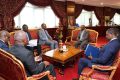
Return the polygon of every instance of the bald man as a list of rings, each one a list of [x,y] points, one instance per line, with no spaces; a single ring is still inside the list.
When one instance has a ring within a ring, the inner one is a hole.
[[[0,48],[8,52],[9,52],[9,48],[7,44],[8,44],[9,38],[10,36],[8,31],[3,30],[1,31],[0,32]]]
[[[30,76],[34,74],[36,74],[40,73],[44,71],[48,71],[46,70],[50,71],[51,75],[55,78],[56,78],[56,73],[55,73],[53,65],[46,61],[44,61],[40,63],[36,63],[34,59],[34,57],[31,51],[27,49],[24,47],[27,43],[28,39],[27,41],[26,33],[25,32],[20,30],[20,31],[15,32],[14,38],[15,40],[15,44],[10,50],[13,55],[20,60],[21,60],[21,61],[23,64],[26,70],[27,75]]]

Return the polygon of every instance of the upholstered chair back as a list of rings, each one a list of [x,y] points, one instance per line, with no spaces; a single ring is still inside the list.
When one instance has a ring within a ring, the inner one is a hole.
[[[97,42],[98,36],[98,32],[94,30],[88,29],[87,29],[89,32],[89,42],[93,44],[96,44]]]
[[[27,76],[24,74],[26,74],[22,63],[11,54],[1,49],[0,50],[0,77],[1,77],[6,80],[27,80]]]
[[[77,41],[77,38],[80,31],[80,29],[75,29],[77,30],[73,30],[72,33],[71,37],[71,41]]]

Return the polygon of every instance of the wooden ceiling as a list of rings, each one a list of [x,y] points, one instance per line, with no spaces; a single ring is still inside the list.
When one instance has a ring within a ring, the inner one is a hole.
[[[119,8],[120,10],[120,0],[55,0],[58,1],[72,1],[78,4],[82,4],[95,6],[99,6],[103,7],[106,6],[106,7]]]

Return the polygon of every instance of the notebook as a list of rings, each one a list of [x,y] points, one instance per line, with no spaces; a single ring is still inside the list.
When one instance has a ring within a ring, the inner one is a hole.
[[[92,45],[88,44],[85,50],[85,54],[88,58],[88,56],[92,56],[93,58],[97,58],[98,57],[100,52],[99,48],[96,47]]]

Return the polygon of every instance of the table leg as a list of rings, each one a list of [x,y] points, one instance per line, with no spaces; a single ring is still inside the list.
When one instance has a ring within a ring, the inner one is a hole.
[[[59,69],[59,74],[64,75],[64,65],[62,65]]]

